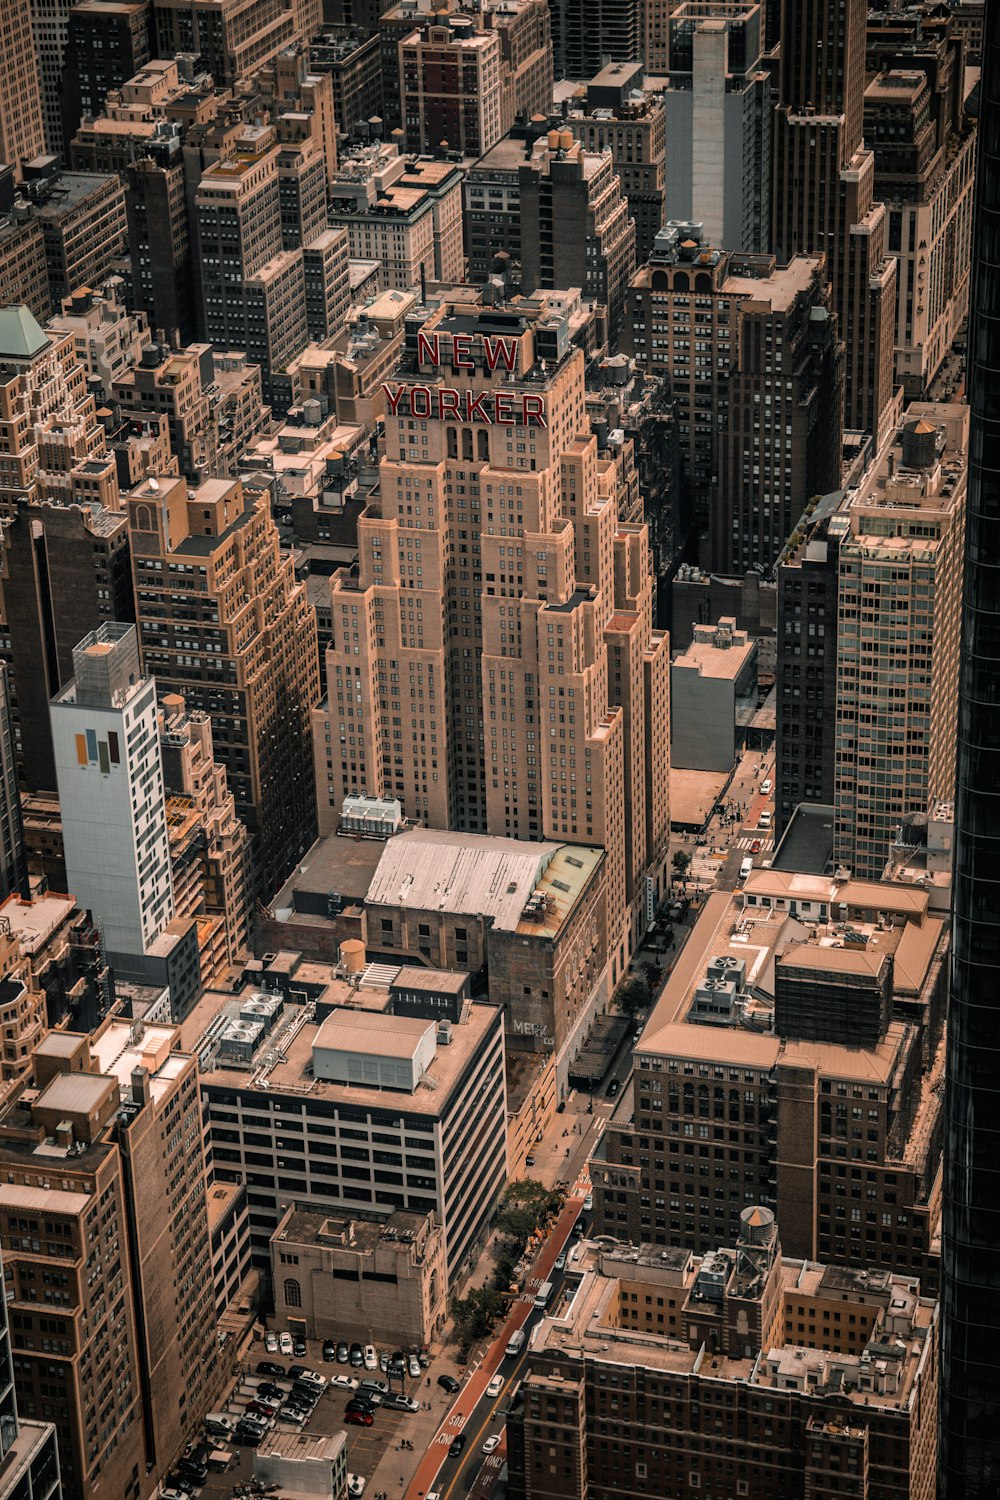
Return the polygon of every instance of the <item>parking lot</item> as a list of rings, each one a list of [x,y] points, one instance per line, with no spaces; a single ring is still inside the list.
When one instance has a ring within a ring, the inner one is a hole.
[[[409,1440],[418,1448],[417,1429],[437,1420],[425,1412],[421,1414],[379,1406],[370,1427],[350,1425],[345,1422],[345,1409],[353,1391],[333,1383],[339,1377],[353,1380],[376,1379],[390,1384],[392,1391],[405,1393],[422,1405],[430,1395],[424,1370],[419,1376],[390,1377],[380,1368],[373,1370],[324,1360],[319,1346],[309,1345],[305,1356],[290,1357],[268,1349],[258,1340],[230,1394],[216,1409],[238,1422],[259,1395],[261,1385],[279,1389],[283,1398],[292,1388],[288,1371],[302,1365],[326,1381],[318,1401],[302,1423],[283,1420],[280,1409],[269,1423],[259,1448],[266,1450],[268,1433],[299,1433],[309,1437],[328,1436],[343,1431],[347,1434],[349,1472],[369,1480],[386,1454],[399,1448],[400,1441]],[[217,1500],[231,1495],[234,1487],[252,1479],[256,1447],[218,1436],[203,1439],[215,1451],[227,1451],[233,1456],[226,1470],[210,1469],[204,1484],[192,1491],[193,1500]],[[261,1361],[281,1367],[282,1375],[257,1371]]]

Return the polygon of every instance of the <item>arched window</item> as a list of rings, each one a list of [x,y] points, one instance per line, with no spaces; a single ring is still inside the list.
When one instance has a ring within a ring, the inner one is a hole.
[[[301,1307],[301,1289],[298,1280],[291,1278],[287,1278],[284,1283],[284,1301],[286,1306],[291,1307]]]
[[[712,281],[711,276],[707,273],[701,272],[696,275],[695,280],[695,292],[711,292],[712,288]]]
[[[140,504],[135,507],[134,513],[136,530],[146,532],[152,532],[156,530],[153,508],[145,504]]]
[[[674,274],[673,289],[676,292],[689,292],[689,278],[687,272],[679,271]]]

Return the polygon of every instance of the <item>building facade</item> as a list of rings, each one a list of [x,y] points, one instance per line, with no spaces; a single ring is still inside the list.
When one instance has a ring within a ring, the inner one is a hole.
[[[584,1248],[575,1264],[581,1280],[566,1312],[542,1319],[507,1423],[510,1496],[592,1500],[611,1493],[635,1500],[642,1496],[751,1495],[760,1500],[810,1500],[821,1495],[874,1496],[889,1492],[931,1500],[936,1449],[938,1309],[915,1280],[783,1259],[773,1215],[767,1208],[747,1206],[736,1243],[696,1258],[686,1249],[663,1253],[650,1243],[629,1251],[609,1244]]]
[[[51,701],[51,721],[68,885],[101,928],[111,961],[124,966],[147,951],[175,914],[154,681],[142,673],[135,626],[114,624],[101,627],[84,638],[73,651],[74,676]]]
[[[149,478],[126,496],[133,555],[137,613],[145,669],[155,675],[160,691],[182,695],[189,710],[209,714],[215,729],[215,752],[226,771],[238,811],[253,837],[254,893],[267,899],[314,837],[316,806],[308,719],[319,693],[314,614],[306,600],[304,587],[295,581],[292,558],[281,553],[267,495],[252,498],[239,481],[205,480],[190,496],[185,480]]]
[[[529,840],[569,838],[606,849],[609,939],[618,978],[648,877],[659,884],[666,854],[667,640],[652,629],[652,583],[646,526],[620,520],[617,465],[600,457],[584,422],[584,354],[570,343],[568,318],[539,298],[510,310],[447,303],[408,336],[407,363],[388,390],[387,444],[381,467],[381,504],[360,518],[361,576],[337,573],[331,586],[333,642],[327,658],[328,707],[318,712],[320,799],[337,809],[352,792],[399,798],[407,816],[434,826]],[[404,755],[404,733],[424,734],[419,755]],[[389,657],[400,663],[392,680],[382,681]],[[453,545],[452,527],[469,532]],[[626,826],[635,838],[626,857]]]
[[[888,216],[884,205],[875,198],[875,159],[863,140],[866,0],[849,0],[843,13],[833,11],[825,0],[785,0],[782,6],[778,104],[774,120],[771,247],[782,261],[796,254],[825,254],[839,334],[845,345],[845,428],[873,434],[879,444],[891,427],[897,263],[888,253]]]
[[[880,877],[895,828],[907,813],[924,813],[933,801],[953,801],[955,786],[955,739],[969,414],[964,406],[911,403],[896,440],[885,446],[874,473],[844,505],[847,528],[839,546],[834,859],[866,879]]]
[[[772,109],[770,76],[764,66],[764,6],[737,0],[683,0],[669,9],[667,86],[663,95],[667,147],[665,216],[667,220],[702,222],[708,242],[723,249],[765,254],[770,248],[770,194]]]

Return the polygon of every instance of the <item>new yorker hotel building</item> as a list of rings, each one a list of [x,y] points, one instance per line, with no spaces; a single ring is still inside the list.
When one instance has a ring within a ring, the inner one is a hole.
[[[652,629],[652,577],[646,526],[623,521],[616,465],[600,456],[585,413],[584,352],[574,345],[564,301],[542,295],[499,307],[456,299],[409,323],[399,381],[386,385],[386,437],[379,496],[359,518],[360,572],[336,574],[332,587],[333,640],[327,656],[328,703],[314,714],[319,797],[330,810],[358,792],[399,799],[407,816],[434,828],[599,845],[606,850],[610,981],[617,980],[649,901],[663,894],[668,831],[668,638]]]

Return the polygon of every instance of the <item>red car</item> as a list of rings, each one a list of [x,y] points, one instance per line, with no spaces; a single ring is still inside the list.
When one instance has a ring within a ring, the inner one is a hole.
[[[373,1417],[371,1413],[359,1410],[346,1411],[344,1419],[348,1424],[355,1425],[361,1425],[367,1427],[373,1425]]]
[[[759,840],[753,840],[750,846],[750,853],[753,854],[759,853],[762,847],[762,842]]]

